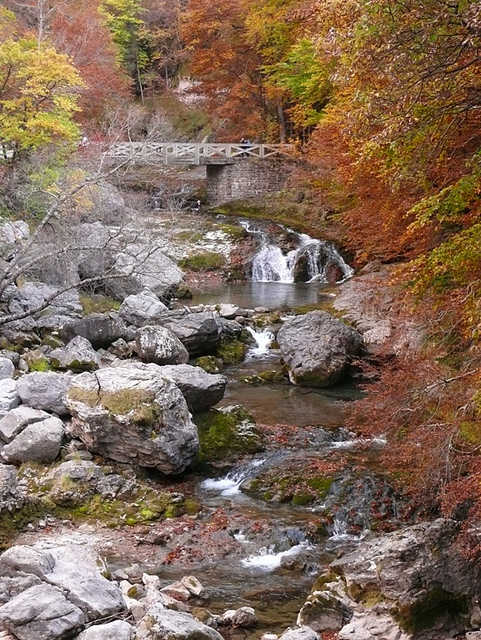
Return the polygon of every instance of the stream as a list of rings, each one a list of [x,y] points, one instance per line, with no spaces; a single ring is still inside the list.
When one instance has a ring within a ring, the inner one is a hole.
[[[249,328],[253,342],[243,362],[224,371],[228,378],[227,392],[217,408],[241,404],[252,414],[257,424],[280,425],[293,433],[279,446],[270,448],[221,477],[196,479],[193,496],[203,505],[201,520],[193,535],[187,534],[178,543],[183,561],[163,564],[157,571],[164,585],[187,574],[196,575],[209,592],[208,610],[219,614],[230,608],[252,605],[259,620],[257,628],[245,633],[246,638],[259,638],[266,632],[279,634],[296,623],[297,616],[318,574],[338,553],[340,545],[351,545],[364,536],[369,524],[369,512],[363,513],[359,503],[368,504],[377,490],[371,478],[358,482],[357,490],[346,489],[341,478],[333,484],[333,498],[326,497],[326,503],[297,506],[289,502],[259,500],[243,491],[262,474],[272,472],[281,473],[292,465],[302,471],[305,465],[330,462],[340,451],[356,456],[358,443],[343,428],[345,403],[360,395],[354,383],[349,381],[332,388],[322,390],[299,387],[283,382],[256,385],[246,384],[243,379],[267,370],[280,370],[280,351],[271,347],[274,336],[268,327],[261,329]],[[332,245],[299,234],[294,247],[282,251],[262,229],[246,222],[241,222],[249,232],[258,236],[258,250],[252,261],[252,280],[244,283],[222,284],[207,290],[193,292],[192,305],[228,303],[248,309],[260,307],[289,312],[292,308],[317,304],[326,293],[328,273],[337,273],[337,283],[351,276],[352,271]],[[326,530],[319,526],[327,507],[331,509],[332,516]],[[195,546],[206,530],[207,534],[201,554]],[[346,496],[346,505],[339,507],[336,503],[341,493]],[[210,553],[209,544],[217,548]]]

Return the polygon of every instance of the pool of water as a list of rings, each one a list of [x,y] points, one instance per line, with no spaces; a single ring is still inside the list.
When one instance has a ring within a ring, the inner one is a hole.
[[[219,304],[223,303],[236,305],[243,308],[252,309],[259,307],[265,307],[271,310],[288,310],[306,306],[317,305],[322,301],[330,298],[335,285],[330,285],[319,283],[292,283],[270,282],[243,282],[239,283],[225,283],[196,290],[192,289],[193,297],[192,304]]]

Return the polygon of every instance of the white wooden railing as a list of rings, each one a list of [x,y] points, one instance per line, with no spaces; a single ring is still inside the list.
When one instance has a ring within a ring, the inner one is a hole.
[[[277,156],[293,156],[295,150],[294,145],[286,144],[264,144],[248,143],[244,144],[226,143],[166,143],[144,142],[125,142],[114,145],[107,153],[108,157],[118,160],[130,160],[134,162],[159,163],[168,164],[172,163],[199,164],[225,164],[235,159],[248,158],[255,158],[262,159]]]

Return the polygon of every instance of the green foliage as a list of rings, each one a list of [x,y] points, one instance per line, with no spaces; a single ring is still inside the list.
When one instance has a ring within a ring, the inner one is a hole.
[[[59,147],[65,146],[70,147],[79,140],[80,132],[72,116],[78,111],[76,92],[84,84],[67,56],[57,53],[53,47],[43,44],[39,46],[35,40],[26,38],[15,39],[11,37],[0,42],[0,146],[8,151],[8,160],[12,162],[24,152],[34,150],[51,145]]]
[[[80,296],[80,303],[81,303],[84,315],[88,315],[92,313],[107,313],[114,310],[118,310],[120,307],[120,302],[102,294],[92,294],[90,295],[84,294]]]
[[[194,271],[212,271],[220,269],[225,266],[226,262],[225,256],[223,254],[211,252],[205,252],[184,258],[179,261],[179,266],[184,269],[188,269]]]
[[[295,44],[285,59],[272,65],[264,67],[264,71],[268,74],[270,81],[287,92],[287,96],[292,106],[287,110],[295,125],[301,129],[316,125],[321,119],[323,109],[327,104],[331,94],[330,70],[321,65],[316,47],[311,39],[305,38]]]

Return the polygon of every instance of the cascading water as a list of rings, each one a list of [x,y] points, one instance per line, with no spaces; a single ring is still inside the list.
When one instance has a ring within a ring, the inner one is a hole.
[[[260,331],[257,331],[249,326],[245,326],[246,330],[249,332],[256,342],[256,346],[250,349],[246,355],[247,358],[260,358],[266,356],[268,353],[270,346],[274,339],[274,333],[268,328],[264,328]]]
[[[284,253],[265,230],[253,226],[248,222],[241,222],[248,233],[255,235],[259,238],[260,247],[252,262],[252,273],[251,278],[253,282],[279,282],[283,283],[306,282],[342,282],[352,276],[353,270],[344,260],[332,243],[314,239],[305,234],[299,234],[283,228],[283,231],[296,239],[296,248]]]

